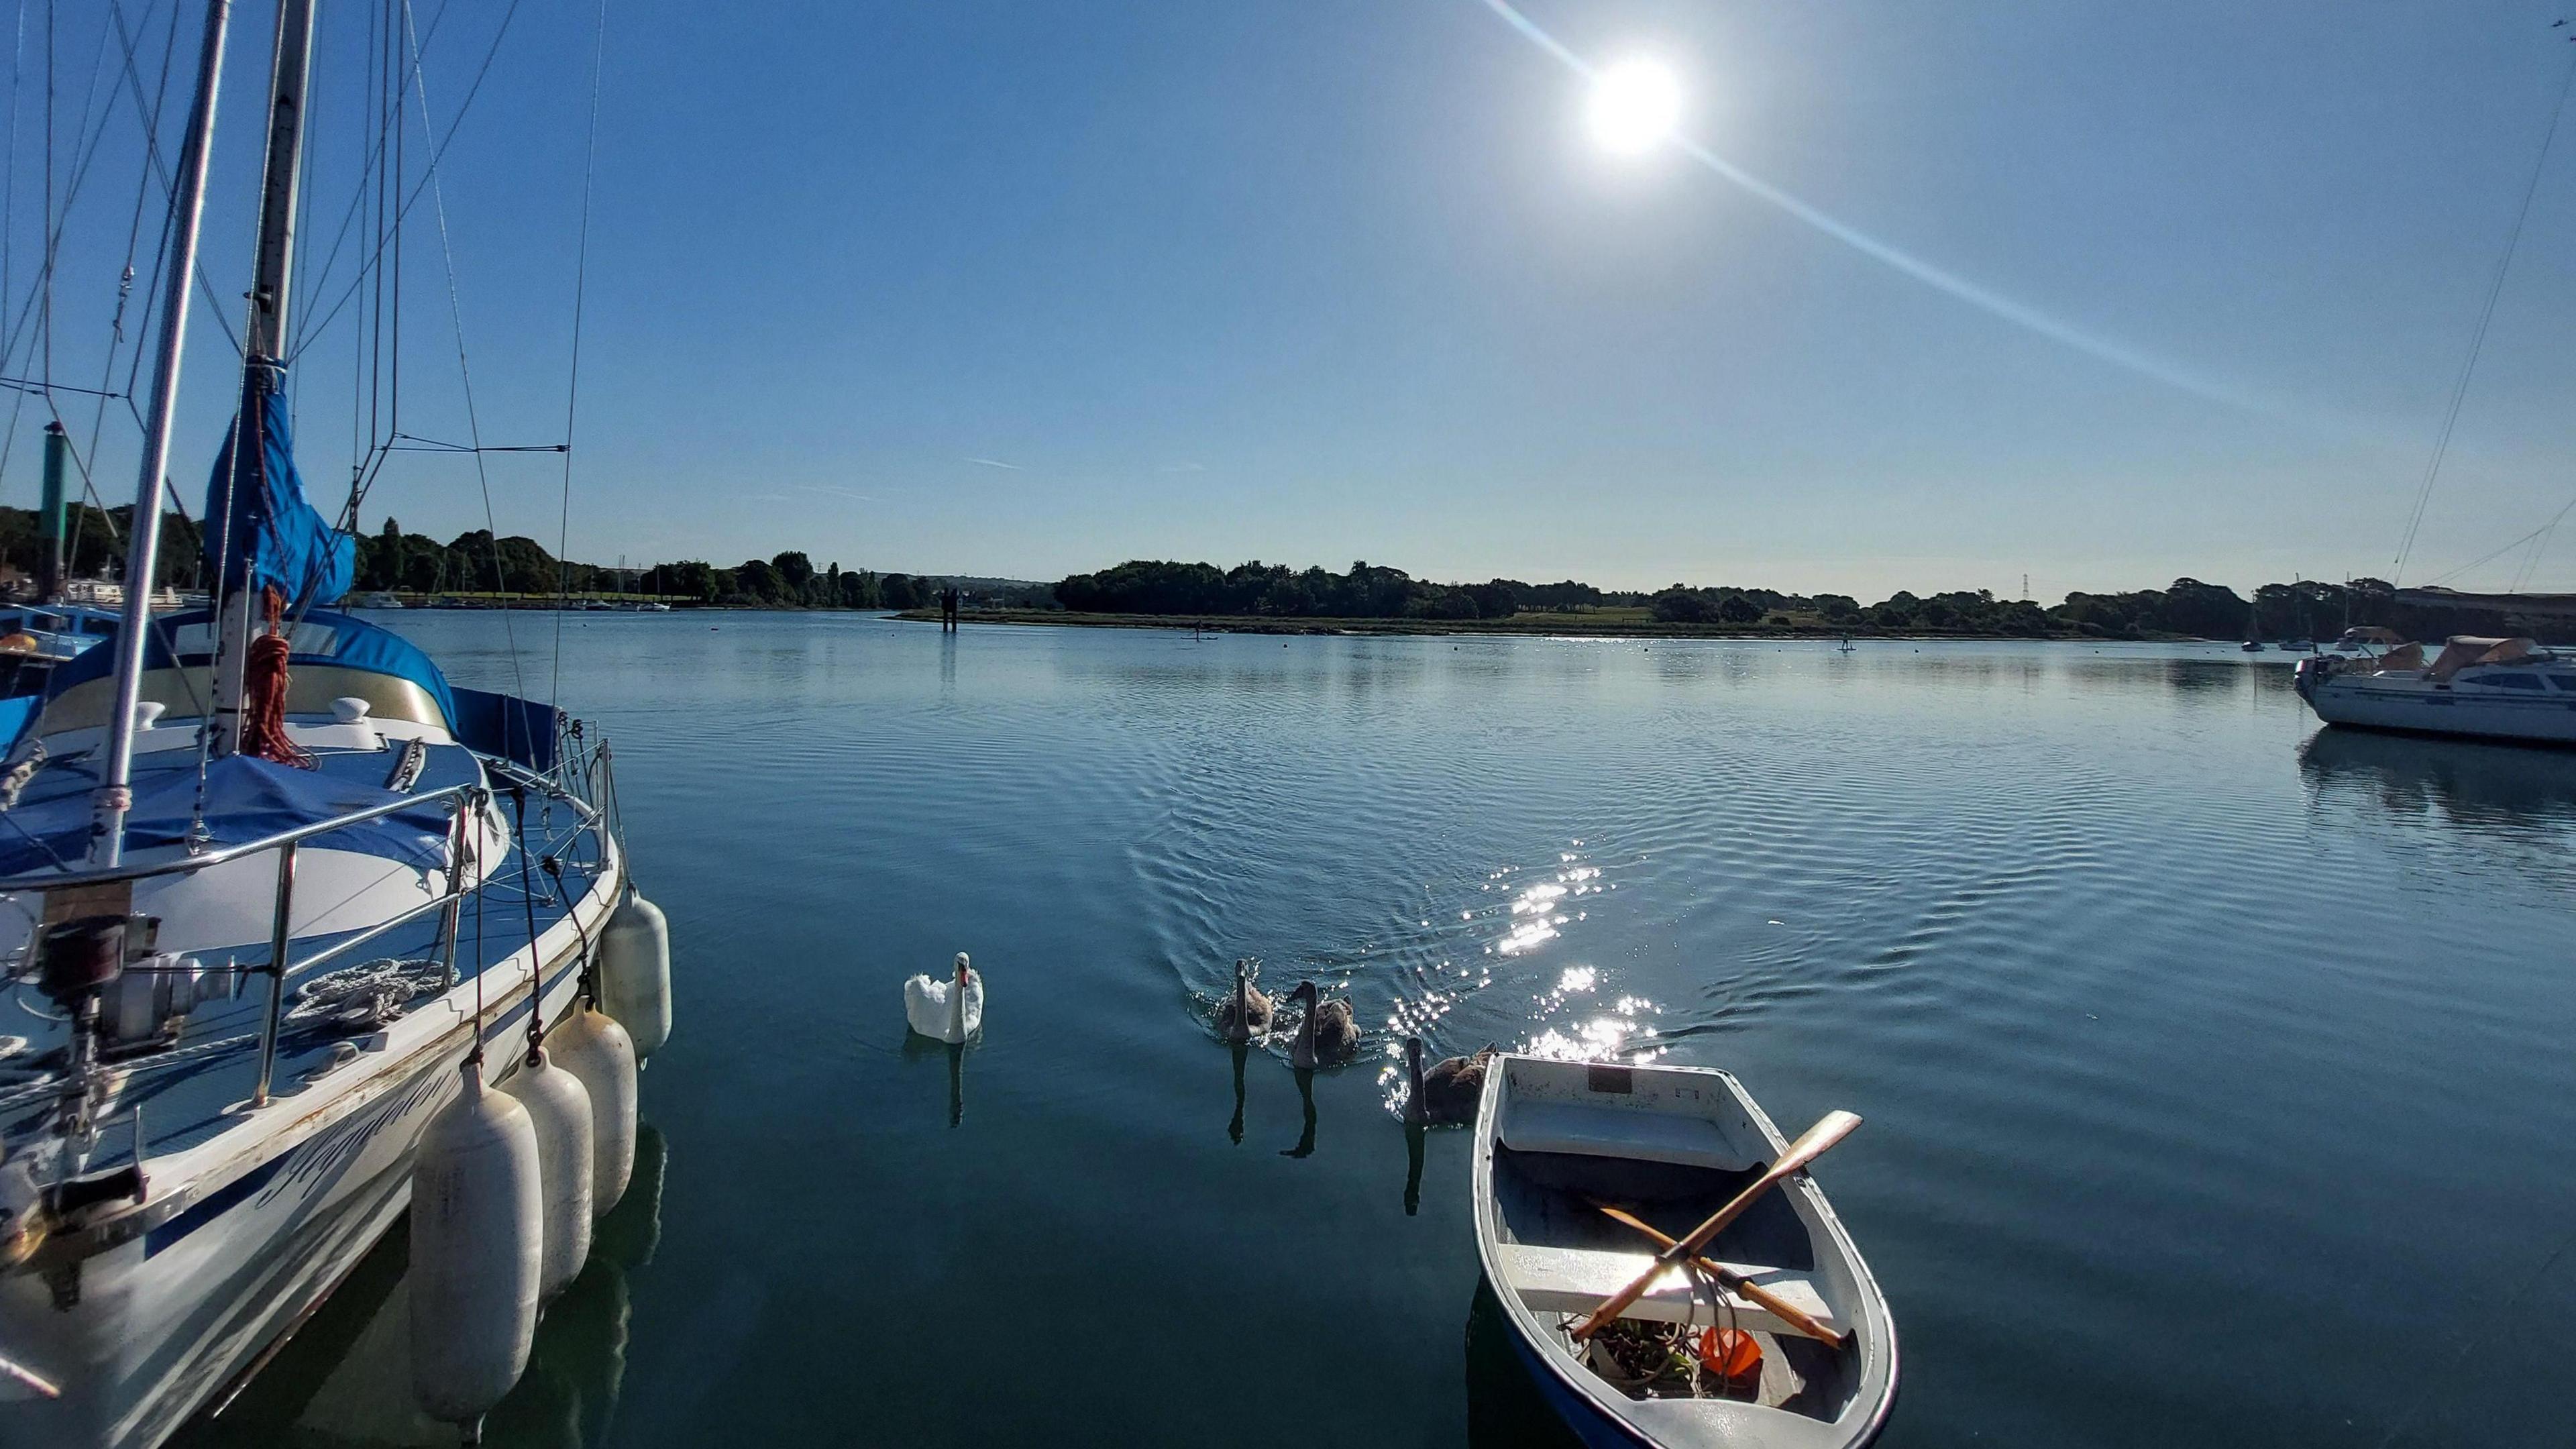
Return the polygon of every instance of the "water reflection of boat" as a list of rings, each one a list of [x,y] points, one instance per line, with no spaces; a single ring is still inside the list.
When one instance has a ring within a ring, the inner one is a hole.
[[[457,1430],[422,1414],[411,1392],[406,1233],[391,1233],[267,1369],[219,1413],[193,1423],[172,1442],[172,1449],[269,1449],[273,1446],[329,1446],[333,1449],[445,1449],[457,1443]],[[629,1191],[597,1226],[592,1255],[575,1281],[546,1308],[524,1376],[485,1422],[485,1443],[532,1449],[594,1449],[607,1442],[623,1378],[630,1311],[628,1274],[648,1264],[657,1242],[668,1146],[656,1128],[642,1126]]]
[[[1470,1449],[1583,1449],[1583,1442],[1557,1418],[1516,1346],[1515,1335],[1490,1284],[1478,1279],[1465,1332],[1467,1437]]]
[[[2399,810],[2436,808],[2460,820],[2567,822],[2576,819],[2576,755],[2487,741],[2432,739],[2364,730],[2329,728],[2316,731],[2299,750],[2302,774],[2323,793],[2368,793],[2378,807]]]
[[[1676,1237],[1734,1198],[1791,1151],[1774,1126],[1731,1075],[1706,1069],[1589,1064],[1512,1056],[1497,1060],[1479,1116],[1473,1187],[1478,1252],[1511,1342],[1552,1411],[1587,1444],[1831,1448],[1867,1444],[1883,1424],[1896,1388],[1894,1324],[1873,1278],[1812,1179],[1793,1172],[1710,1240],[1703,1254],[1807,1317],[1826,1339],[1801,1336],[1789,1320],[1734,1287],[1675,1268],[1587,1343],[1569,1331],[1654,1263],[1653,1247],[1602,1211],[1615,1206]],[[1676,1324],[1685,1343],[1698,1328],[1742,1329],[1759,1345],[1758,1382],[1666,1372],[1673,1351],[1657,1341],[1639,1344],[1653,1365],[1632,1381],[1611,1339]]]

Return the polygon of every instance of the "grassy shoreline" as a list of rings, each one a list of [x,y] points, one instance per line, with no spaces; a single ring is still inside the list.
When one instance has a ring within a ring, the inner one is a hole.
[[[962,621],[983,624],[1177,630],[1270,635],[1482,636],[1816,640],[1865,639],[2053,640],[2078,643],[2099,639],[2073,631],[2041,634],[1962,630],[1844,628],[1819,621],[1794,621],[1785,625],[1664,623],[1653,620],[1644,609],[1603,609],[1574,614],[1531,613],[1490,620],[1458,620],[1108,614],[1051,610],[969,609],[960,615]],[[896,617],[917,622],[937,622],[941,615],[933,608],[898,612]],[[2179,641],[2189,636],[2151,635],[2141,639]]]

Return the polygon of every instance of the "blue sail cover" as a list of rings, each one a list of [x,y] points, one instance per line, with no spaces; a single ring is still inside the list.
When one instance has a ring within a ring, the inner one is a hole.
[[[457,728],[463,711],[442,672],[425,653],[395,633],[348,614],[316,609],[290,627],[290,668],[311,664],[340,666],[400,677],[420,685],[438,704],[452,732]],[[146,635],[143,666],[147,671],[184,665],[203,666],[211,662],[216,637],[210,611],[200,609],[154,617]],[[58,697],[79,684],[111,676],[114,669],[113,649],[91,649],[53,669],[47,687],[47,698]]]
[[[406,798],[369,783],[280,765],[245,754],[212,759],[206,772],[204,820],[214,848],[245,844],[316,822]],[[86,858],[93,805],[87,784],[0,814],[0,877],[80,865]],[[125,849],[134,852],[184,843],[196,814],[197,779],[193,752],[171,751],[138,766],[133,781],[134,802],[126,824]],[[450,801],[432,800],[312,838],[313,846],[365,853],[421,868],[443,868],[447,863]]]
[[[279,369],[252,369],[233,431],[216,462],[209,486],[201,553],[211,580],[220,572],[224,592],[276,586],[297,609],[335,601],[347,593],[354,579],[355,540],[334,530],[305,497],[293,456],[288,406]]]

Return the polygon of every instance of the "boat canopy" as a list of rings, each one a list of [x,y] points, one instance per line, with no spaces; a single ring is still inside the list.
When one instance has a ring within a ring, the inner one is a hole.
[[[390,631],[348,614],[316,609],[290,627],[290,666],[327,665],[393,676],[416,684],[436,702],[451,733],[456,729],[459,713],[456,697],[440,669],[420,649]],[[210,665],[216,642],[211,611],[200,609],[155,618],[144,643],[144,670]],[[113,674],[112,651],[101,649],[87,652],[53,669],[46,696],[57,699],[72,688]]]
[[[347,593],[354,579],[355,540],[333,529],[305,497],[294,458],[282,368],[247,368],[242,406],[210,478],[201,551],[209,579],[219,579],[224,596],[241,589],[278,588],[295,610],[333,602]]]
[[[2438,682],[2451,679],[2463,669],[2478,664],[2510,663],[2532,658],[2537,647],[2531,638],[2495,638],[2471,636],[2451,636],[2429,670],[2429,677]]]
[[[216,848],[240,845],[404,798],[375,784],[329,773],[294,768],[246,755],[217,756],[206,764],[201,809],[194,752],[175,751],[135,771],[133,806],[125,822],[125,849],[135,851],[186,844],[198,828],[201,842]],[[19,805],[7,814],[13,828],[0,838],[0,877],[81,866],[86,861],[93,811],[87,788],[74,788]],[[448,854],[448,806],[431,799],[391,814],[314,837],[314,844],[390,859],[421,868],[444,868]]]

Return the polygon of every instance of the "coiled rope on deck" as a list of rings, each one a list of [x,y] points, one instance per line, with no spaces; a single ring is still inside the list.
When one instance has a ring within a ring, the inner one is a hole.
[[[273,586],[264,591],[266,630],[250,643],[244,661],[244,706],[241,751],[280,764],[307,770],[315,768],[315,757],[294,742],[287,731],[286,710],[291,644],[281,625],[285,602],[282,592]]]

